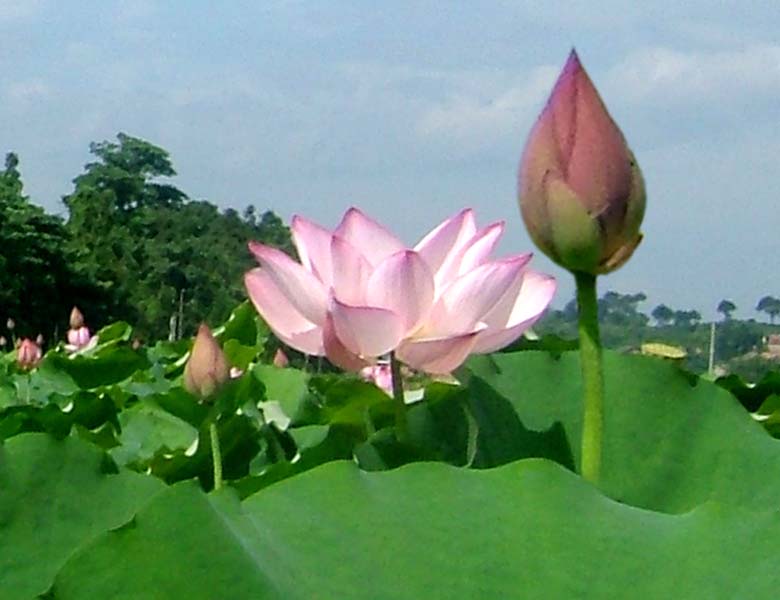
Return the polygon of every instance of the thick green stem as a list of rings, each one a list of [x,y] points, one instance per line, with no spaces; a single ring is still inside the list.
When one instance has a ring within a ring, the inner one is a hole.
[[[602,350],[599,329],[596,284],[596,276],[588,273],[575,272],[579,318],[578,328],[579,332],[580,356],[584,395],[584,412],[582,438],[581,466],[580,471],[583,478],[594,483],[598,483],[600,472],[602,447],[604,380],[603,379]]]
[[[216,422],[214,421],[209,424],[209,429],[213,464],[214,486],[214,491],[219,490],[222,486],[222,462],[219,438]]]
[[[396,424],[397,436],[400,441],[405,441],[407,436],[407,418],[400,362],[396,359],[395,352],[390,352],[390,361],[393,397],[395,401],[396,417]]]

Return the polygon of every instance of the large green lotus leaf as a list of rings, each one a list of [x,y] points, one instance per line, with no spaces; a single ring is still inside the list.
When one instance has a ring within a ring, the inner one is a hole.
[[[387,472],[364,473],[350,462],[333,462],[265,489],[239,504],[230,492],[207,496],[189,482],[167,489],[140,511],[130,526],[105,533],[72,557],[58,575],[51,596],[57,599],[169,599],[263,598],[349,600],[488,598],[631,598],[654,599],[775,598],[780,576],[773,567],[780,537],[780,512],[749,512],[734,506],[710,504],[683,515],[655,513],[613,501],[572,473],[550,461],[530,458],[490,470],[469,470],[438,463],[417,463]]]
[[[69,438],[58,441],[44,434],[23,434],[8,440],[0,449],[0,597],[4,600],[33,598],[49,588],[57,571],[76,548],[100,533],[119,526],[131,519],[134,512],[164,485],[152,478],[124,471],[117,474],[115,465],[101,452],[79,439]]]
[[[667,512],[684,512],[710,499],[760,509],[775,506],[780,495],[780,447],[748,413],[733,396],[718,386],[684,372],[672,363],[651,357],[629,356],[605,352],[605,420],[601,487],[613,498],[634,505]],[[536,431],[545,431],[558,422],[563,424],[577,465],[579,461],[582,409],[581,377],[577,352],[566,352],[556,357],[544,352],[527,351],[472,358],[466,366],[473,386],[486,383],[511,402],[524,426]]]

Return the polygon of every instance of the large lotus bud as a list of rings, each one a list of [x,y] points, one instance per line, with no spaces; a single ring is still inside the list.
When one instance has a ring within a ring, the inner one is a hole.
[[[20,343],[17,349],[17,363],[21,368],[30,369],[36,367],[42,358],[42,352],[40,346],[34,341],[28,338],[24,338]]]
[[[519,201],[523,218],[532,239],[551,259],[569,270],[597,274],[609,272],[621,266],[631,255],[641,240],[639,229],[645,211],[645,189],[640,169],[620,130],[610,116],[597,91],[573,50],[546,105],[531,132],[524,151],[519,173]]]
[[[78,308],[74,306],[70,314],[70,319],[69,323],[71,329],[76,330],[80,329],[85,324],[83,315]]]
[[[211,395],[225,382],[229,379],[229,368],[225,356],[206,324],[201,324],[198,331],[190,356],[184,371],[184,387],[192,394],[204,399]]]

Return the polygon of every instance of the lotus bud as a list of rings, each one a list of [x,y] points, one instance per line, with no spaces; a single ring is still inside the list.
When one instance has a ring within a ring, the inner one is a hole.
[[[39,333],[37,337],[36,338],[35,342],[38,346],[42,346],[44,342],[44,338],[42,334]]]
[[[13,319],[12,318],[8,318],[6,324],[6,326],[9,331],[13,331],[15,327],[15,323]]]
[[[82,326],[75,329],[68,329],[67,335],[68,343],[76,349],[84,348],[89,344],[92,338],[88,327]]]
[[[596,275],[616,270],[630,257],[642,238],[639,229],[645,212],[645,188],[641,172],[623,134],[610,116],[598,92],[580,62],[576,52],[572,51],[545,107],[529,135],[519,169],[519,200],[521,212],[530,236],[543,252],[566,269]]]
[[[74,306],[70,314],[70,328],[74,330],[80,329],[85,324],[83,315],[78,308]]]
[[[229,368],[225,356],[210,330],[205,324],[201,324],[198,331],[190,356],[184,371],[184,386],[190,393],[203,399],[210,396],[224,383],[229,379]]]
[[[0,336],[0,347],[5,347],[7,343],[7,341],[5,337],[4,336]]]
[[[28,338],[24,338],[20,343],[17,349],[17,364],[24,369],[31,369],[37,366],[42,357],[42,352],[40,346],[34,341]]]
[[[360,374],[361,378],[365,380],[373,383],[389,395],[392,395],[393,391],[392,371],[390,364],[375,364],[377,365],[368,366],[361,369]]]
[[[288,358],[281,348],[277,349],[273,359],[273,365],[279,368],[286,368],[289,364],[289,360]]]

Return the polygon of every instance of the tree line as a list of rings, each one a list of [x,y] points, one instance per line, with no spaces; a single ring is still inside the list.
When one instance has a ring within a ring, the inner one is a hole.
[[[644,293],[624,294],[608,290],[598,301],[602,338],[607,347],[625,352],[638,351],[645,342],[660,342],[684,348],[688,355],[688,367],[702,373],[708,366],[710,335],[710,324],[702,322],[702,316],[698,310],[673,308],[665,304],[658,304],[647,315],[639,307],[648,299]],[[763,296],[756,305],[756,311],[767,315],[770,323],[750,319],[744,320],[735,319],[733,314],[738,308],[732,300],[724,299],[717,305],[717,311],[723,316],[717,327],[715,350],[715,361],[725,370],[756,380],[770,368],[777,368],[778,357],[768,356],[766,350],[767,336],[779,332],[773,323],[780,312],[780,301],[772,296]],[[535,328],[539,334],[552,334],[569,339],[576,338],[577,322],[576,300],[572,299],[563,309],[550,311]]]
[[[259,212],[251,203],[241,214],[233,209],[222,210],[207,200],[193,199],[169,181],[176,174],[168,152],[149,142],[120,132],[116,140],[91,143],[90,151],[94,158],[74,180],[73,190],[63,198],[66,216],[48,214],[25,195],[18,155],[8,152],[0,178],[0,337],[43,335],[48,342],[63,335],[72,305],[79,306],[93,329],[119,319],[132,323],[139,338],[148,340],[191,335],[201,320],[219,324],[245,296],[241,275],[254,264],[245,246],[249,240],[263,241],[293,253],[289,230],[273,211]]]

